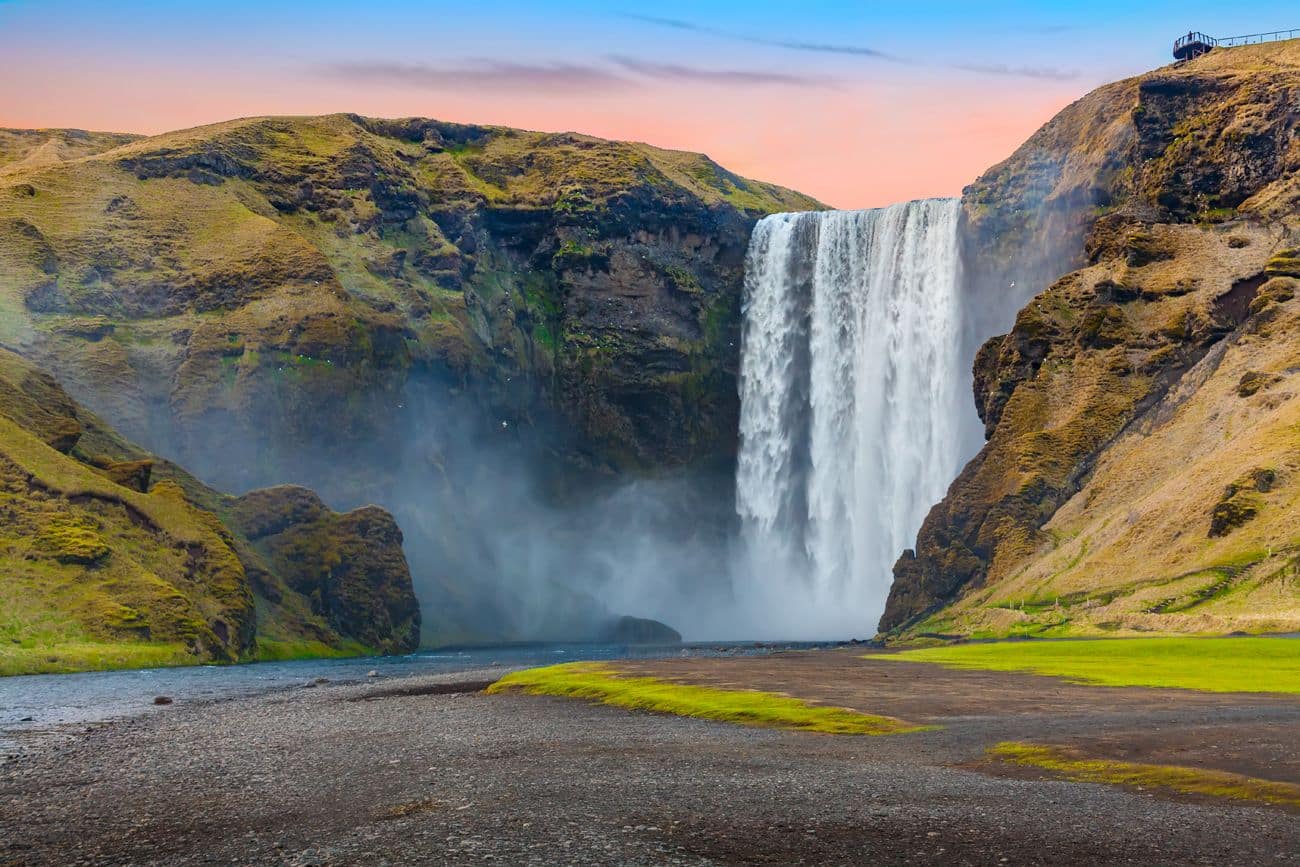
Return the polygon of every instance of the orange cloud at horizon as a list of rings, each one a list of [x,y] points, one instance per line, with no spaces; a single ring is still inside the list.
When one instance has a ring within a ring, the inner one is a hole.
[[[239,117],[268,114],[320,114],[343,111],[379,116],[427,116],[455,122],[497,124],[544,130],[571,130],[608,138],[642,141],[662,147],[703,152],[736,173],[797,189],[837,208],[874,207],[908,199],[955,195],[988,167],[1002,160],[1058,110],[1078,96],[1079,85],[1059,82],[1015,87],[984,81],[864,81],[826,88],[772,86],[736,88],[684,82],[659,82],[626,92],[513,94],[499,90],[433,91],[410,87],[328,81],[312,75],[233,71],[220,80],[180,70],[167,78],[130,68],[100,70],[100,75],[34,66],[18,66],[11,89],[0,104],[0,127],[71,127],[151,134]]]

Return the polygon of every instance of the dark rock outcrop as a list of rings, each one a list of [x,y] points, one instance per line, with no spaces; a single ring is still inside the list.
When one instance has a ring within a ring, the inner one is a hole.
[[[661,645],[676,644],[682,642],[682,636],[674,629],[656,620],[626,616],[622,616],[612,623],[597,639],[600,643],[639,645]]]
[[[250,492],[237,499],[230,509],[234,523],[267,558],[288,586],[309,600],[312,611],[323,618],[340,635],[385,653],[411,652],[419,644],[420,612],[412,587],[411,576],[402,549],[402,534],[390,513],[371,505],[340,515],[328,509],[316,494],[305,488],[284,486]]]

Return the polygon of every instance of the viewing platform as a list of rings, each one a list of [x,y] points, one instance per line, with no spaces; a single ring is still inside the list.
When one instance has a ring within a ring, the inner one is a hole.
[[[1300,38],[1300,29],[1290,29],[1270,32],[1218,38],[1209,36],[1203,33],[1192,31],[1174,41],[1173,56],[1178,61],[1194,59],[1208,53],[1215,48],[1226,48]]]

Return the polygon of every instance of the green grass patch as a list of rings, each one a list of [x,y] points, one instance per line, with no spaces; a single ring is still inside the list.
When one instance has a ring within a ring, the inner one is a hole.
[[[531,694],[579,698],[619,707],[751,725],[831,734],[862,735],[900,734],[927,730],[933,727],[915,725],[893,718],[865,714],[841,708],[818,706],[799,699],[767,692],[723,689],[675,683],[652,677],[624,676],[609,666],[597,663],[571,663],[517,672],[504,677],[488,688],[490,694],[516,689]]]
[[[282,661],[324,658],[340,658],[372,655],[375,651],[355,641],[345,641],[338,648],[320,641],[307,639],[277,640],[258,637],[254,658],[257,661]]]
[[[1218,692],[1264,692],[1300,694],[1300,640],[1266,637],[1213,638],[1190,637],[1009,642],[955,645],[908,650],[895,654],[873,654],[866,658],[937,663],[950,668],[1010,671],[1056,676],[1087,685],[1166,687]]]
[[[1300,786],[1221,771],[1175,766],[1086,758],[1061,748],[1018,742],[1001,742],[987,751],[990,756],[1016,765],[1042,768],[1073,781],[1121,785],[1149,789],[1161,789],[1181,793],[1300,807]]]
[[[83,671],[165,667],[196,664],[199,660],[178,643],[109,642],[70,642],[51,647],[0,646],[0,676],[78,672]]]

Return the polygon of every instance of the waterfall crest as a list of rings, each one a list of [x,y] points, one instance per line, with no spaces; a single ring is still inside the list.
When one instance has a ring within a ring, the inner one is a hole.
[[[873,633],[888,592],[894,559],[913,543],[927,510],[942,497],[963,461],[971,409],[964,360],[957,234],[959,199],[916,201],[875,210],[773,215],[757,224],[748,252],[742,339],[740,444],[736,491],[743,547],[741,587],[759,632],[785,637],[828,638]]]

